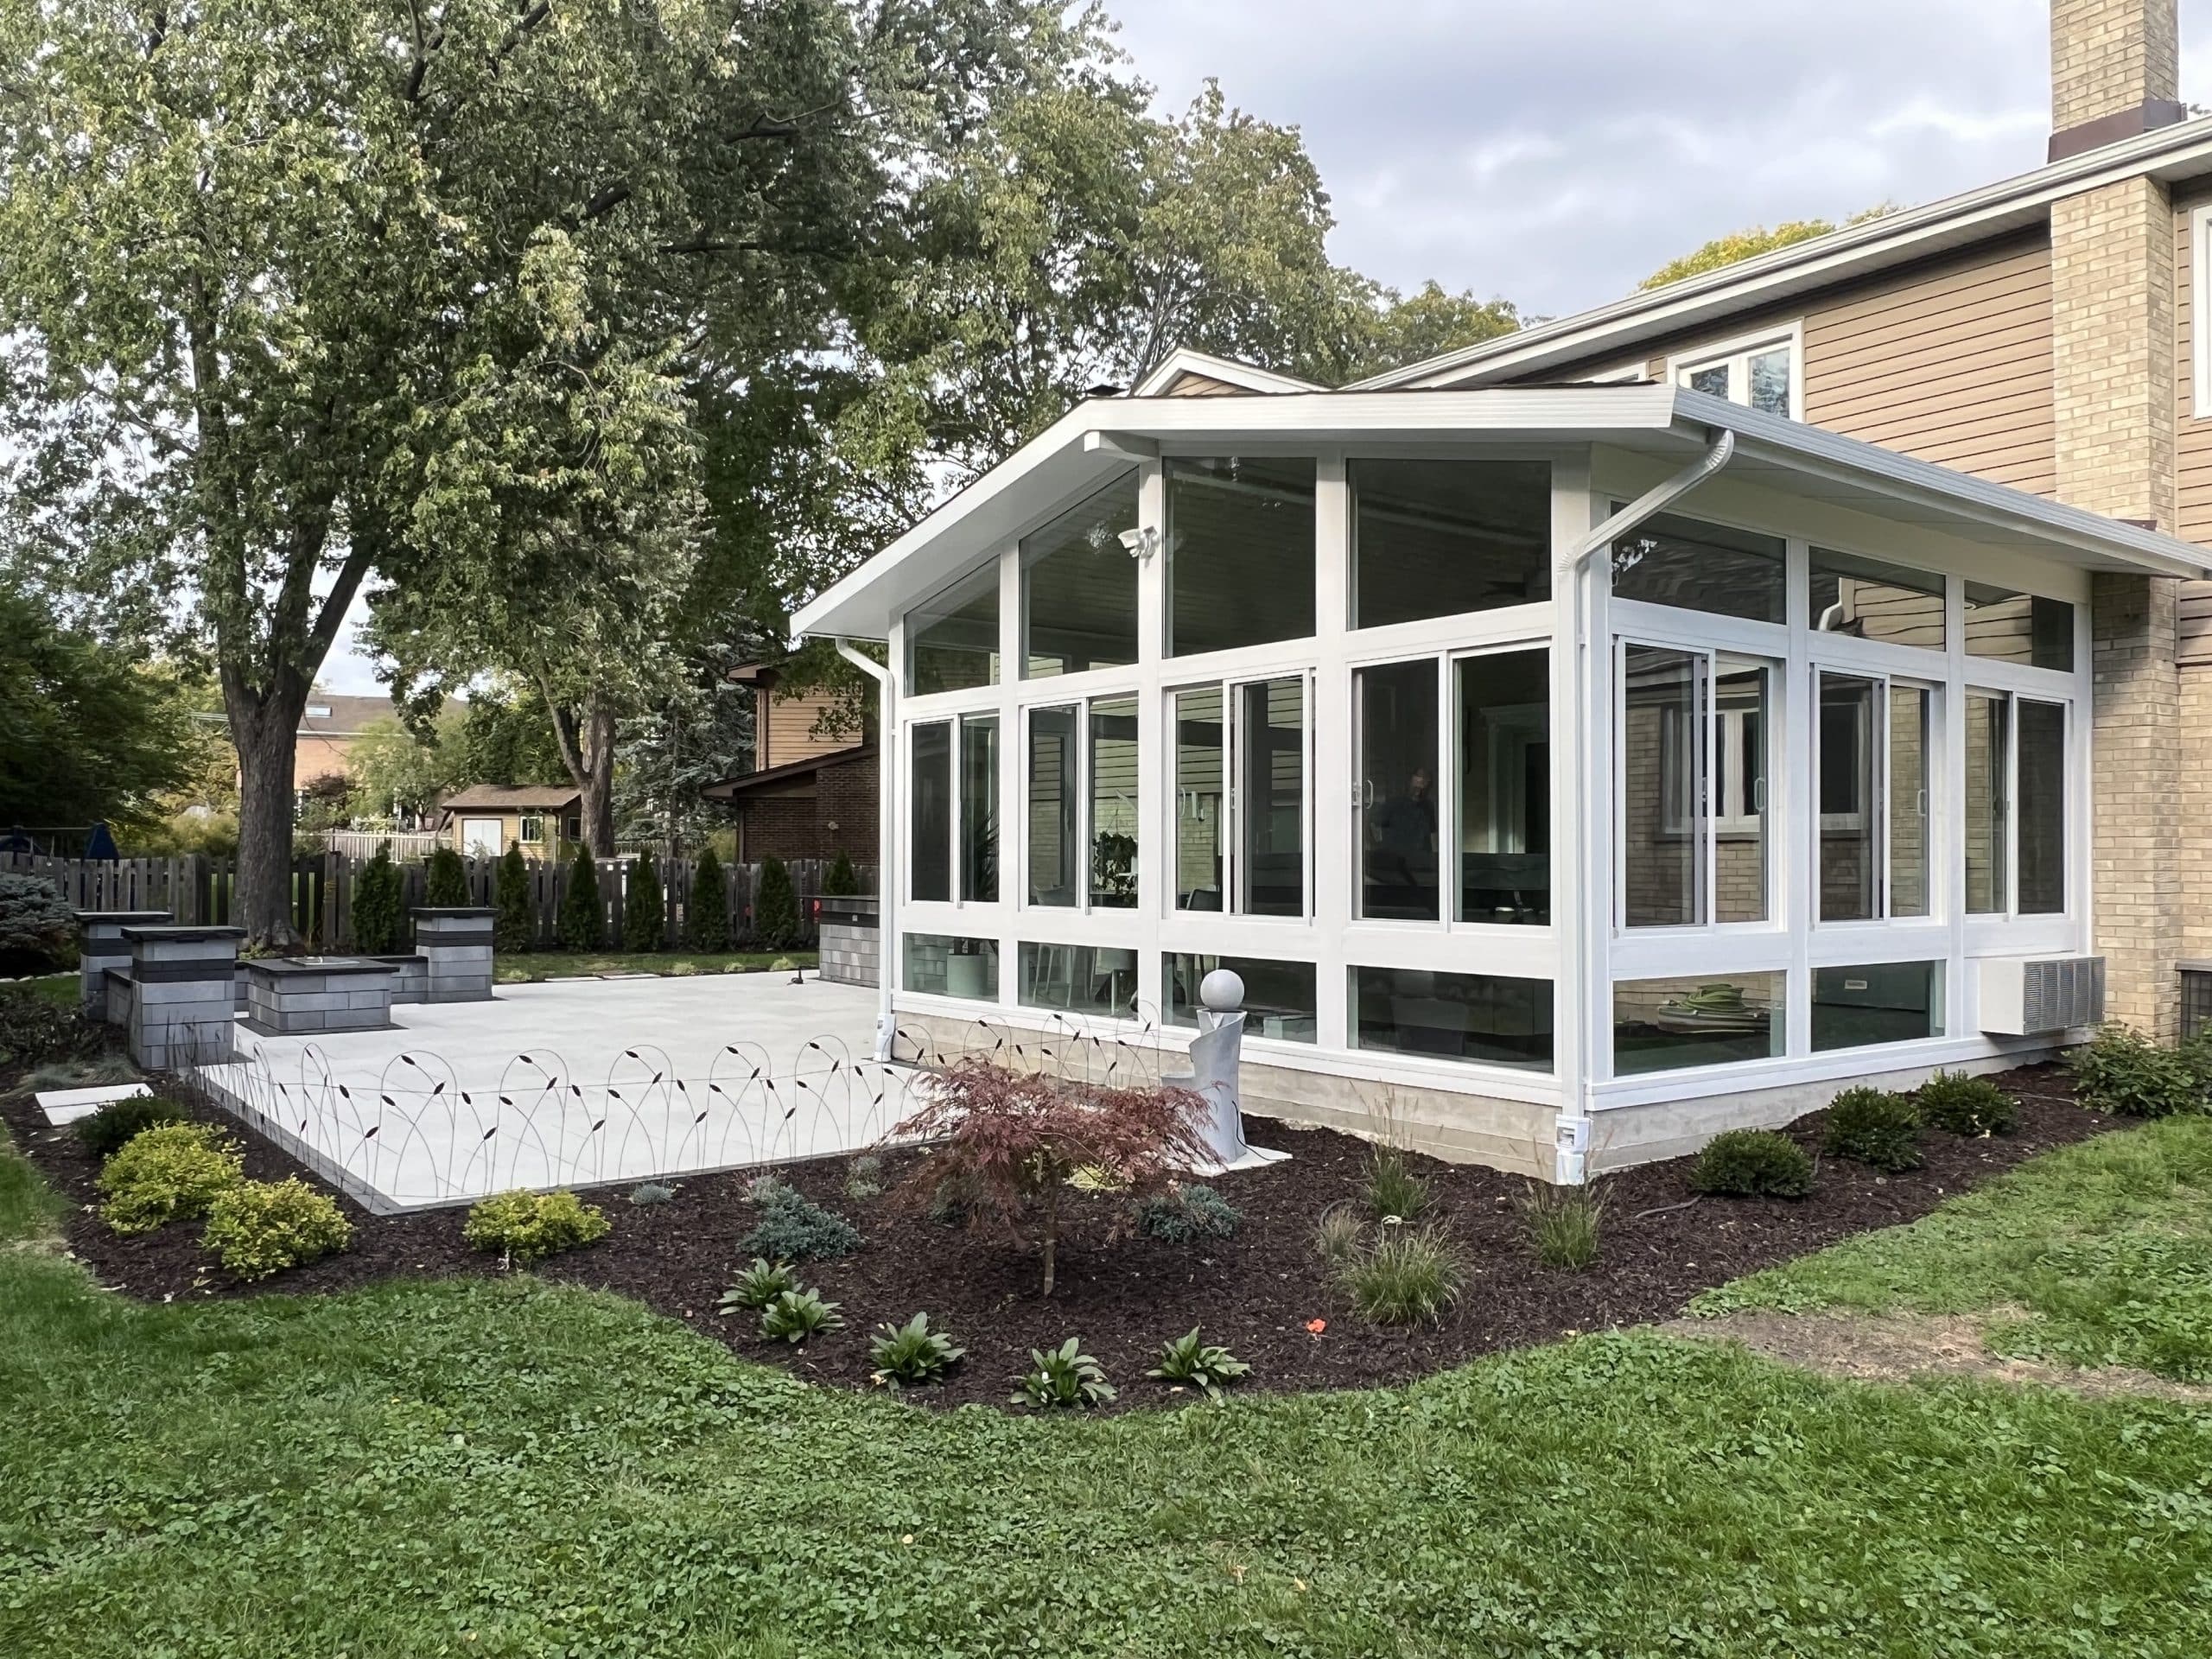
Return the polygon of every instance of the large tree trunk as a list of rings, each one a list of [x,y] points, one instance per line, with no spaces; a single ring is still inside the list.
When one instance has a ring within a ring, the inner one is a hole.
[[[564,766],[582,797],[581,814],[584,840],[595,858],[611,858],[616,855],[612,788],[617,721],[613,709],[595,694],[588,695],[581,710],[565,704],[556,696],[550,683],[541,677],[538,683],[550,715]]]
[[[232,921],[245,930],[251,945],[283,951],[296,949],[301,941],[292,921],[291,868],[295,806],[295,739],[308,692],[307,679],[292,674],[281,677],[289,684],[263,693],[225,675],[226,703],[240,767],[239,839]]]

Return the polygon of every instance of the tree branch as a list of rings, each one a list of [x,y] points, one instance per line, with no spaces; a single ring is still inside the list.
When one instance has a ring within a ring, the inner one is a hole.
[[[582,212],[582,221],[588,223],[605,216],[630,198],[632,191],[627,183],[618,183],[608,187],[596,194],[588,202]]]

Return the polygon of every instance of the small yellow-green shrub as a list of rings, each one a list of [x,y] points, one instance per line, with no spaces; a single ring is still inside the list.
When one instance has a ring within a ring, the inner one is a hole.
[[[201,1243],[228,1270],[243,1279],[256,1280],[343,1249],[351,1243],[354,1230],[334,1199],[296,1177],[276,1182],[245,1181],[218,1195],[211,1205]]]
[[[464,1238],[475,1249],[500,1252],[516,1262],[531,1262],[598,1240],[611,1231],[611,1225],[600,1208],[582,1203],[574,1193],[566,1190],[539,1193],[520,1189],[485,1198],[471,1209],[464,1227]]]
[[[98,1180],[105,1198],[100,1214],[113,1232],[125,1236],[151,1231],[170,1221],[205,1215],[218,1196],[238,1185],[243,1179],[243,1157],[237,1142],[209,1125],[188,1122],[161,1124],[136,1135],[109,1159]]]

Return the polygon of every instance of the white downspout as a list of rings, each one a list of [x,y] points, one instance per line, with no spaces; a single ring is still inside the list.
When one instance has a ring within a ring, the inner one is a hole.
[[[1707,454],[1598,524],[1562,557],[1554,574],[1554,593],[1563,590],[1570,596],[1570,651],[1595,651],[1600,643],[1584,639],[1586,628],[1581,575],[1591,557],[1723,469],[1735,453],[1736,435],[1724,428],[1713,435]],[[1587,894],[1580,914],[1583,949],[1576,951],[1577,968],[1573,994],[1580,1007],[1577,1026],[1586,1049],[1586,1061],[1575,1067],[1578,1081],[1574,1099],[1563,1103],[1555,1164],[1555,1181],[1577,1185],[1586,1179],[1589,1122],[1589,1054],[1594,1054],[1600,1010],[1591,1003],[1588,949],[1599,927],[1611,927],[1611,883],[1603,882],[1593,901]],[[1575,776],[1586,785],[1591,778],[1592,717],[1584,709],[1573,721]],[[1572,880],[1582,880],[1590,855],[1590,802],[1586,798],[1573,821]],[[1578,690],[1589,685],[1587,673],[1576,675]]]
[[[853,647],[847,637],[838,636],[833,641],[839,655],[875,681],[879,689],[879,849],[878,855],[879,1001],[874,1058],[882,1063],[893,1060],[896,1033],[892,979],[898,950],[892,930],[895,873],[899,867],[896,851],[895,766],[898,747],[894,677],[887,667]]]

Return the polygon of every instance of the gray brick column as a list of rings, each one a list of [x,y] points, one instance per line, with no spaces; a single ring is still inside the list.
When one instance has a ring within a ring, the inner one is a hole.
[[[168,1070],[185,1065],[223,1063],[233,1058],[237,992],[236,955],[244,930],[233,927],[125,927],[123,936],[131,947],[132,993],[128,1046],[132,1061],[144,1070]]]
[[[123,935],[126,928],[163,925],[174,923],[174,913],[167,911],[78,911],[81,1008],[86,1018],[105,1019],[107,1002],[105,976],[111,969],[129,969],[132,949]]]
[[[493,998],[493,909],[487,907],[418,907],[413,910],[417,951],[424,959],[426,971],[424,1001],[429,1003],[486,1000]]]

